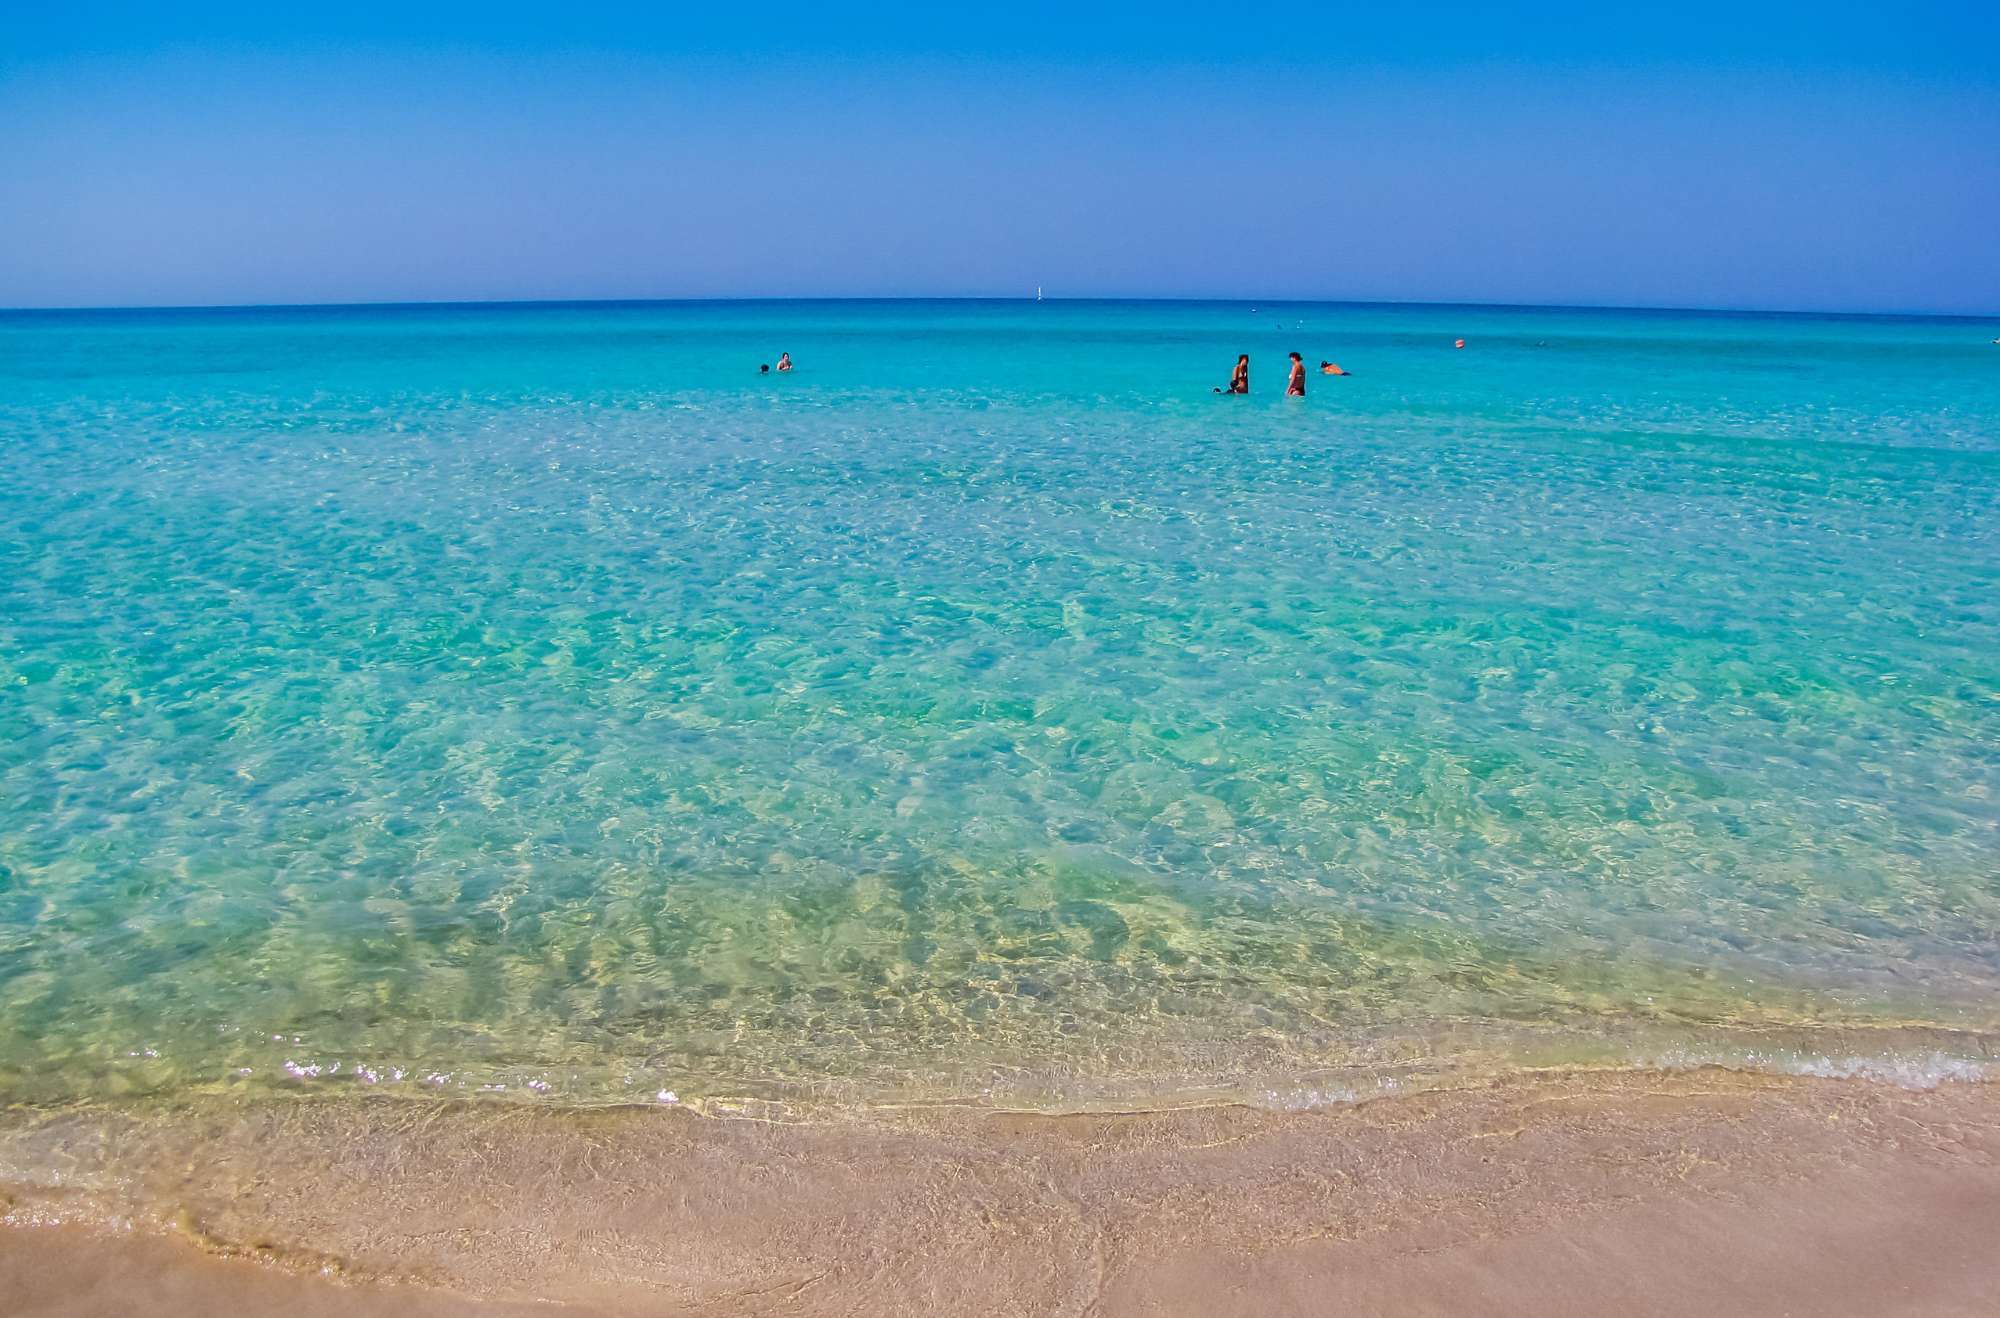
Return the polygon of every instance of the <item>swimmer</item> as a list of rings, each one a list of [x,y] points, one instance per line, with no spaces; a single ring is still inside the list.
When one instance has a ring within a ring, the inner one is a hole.
[[[1235,366],[1227,389],[1216,388],[1217,393],[1239,394],[1248,395],[1248,383],[1249,358],[1246,353],[1239,356]]]
[[[760,374],[769,374],[771,370],[771,366],[767,363],[765,364],[760,364],[759,368]]]
[[[1351,374],[1336,364],[1329,361],[1323,360],[1320,364],[1320,370],[1323,375],[1334,376],[1346,376]]]
[[[1290,354],[1290,372],[1286,392],[1287,397],[1303,397],[1305,393],[1305,370],[1301,355],[1295,351]]]
[[[794,368],[788,352],[782,352],[775,369],[780,372],[789,372]]]

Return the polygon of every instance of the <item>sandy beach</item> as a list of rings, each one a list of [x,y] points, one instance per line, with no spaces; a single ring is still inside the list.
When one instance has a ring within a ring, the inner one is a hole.
[[[1591,1314],[1979,1314],[2000,1290],[2000,1088],[1976,1082],[1915,1091],[1872,1082],[1775,1077],[1713,1070],[1539,1076],[1295,1113],[1227,1107],[1110,1115],[1032,1116],[957,1109],[901,1110],[795,1124],[646,1108],[573,1112],[397,1099],[267,1100],[219,1108],[7,1114],[0,1159],[9,1183],[0,1282],[14,1315],[237,1312],[449,1314]]]

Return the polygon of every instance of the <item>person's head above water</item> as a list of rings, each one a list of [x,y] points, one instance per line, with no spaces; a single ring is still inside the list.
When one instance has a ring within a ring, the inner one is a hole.
[[[769,364],[760,364],[760,373],[769,373],[771,368]]]

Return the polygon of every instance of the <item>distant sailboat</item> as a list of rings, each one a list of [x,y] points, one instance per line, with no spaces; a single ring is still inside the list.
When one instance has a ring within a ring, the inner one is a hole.
[[[1044,300],[1042,286],[1037,285],[1037,287],[1035,300],[1039,303]]]

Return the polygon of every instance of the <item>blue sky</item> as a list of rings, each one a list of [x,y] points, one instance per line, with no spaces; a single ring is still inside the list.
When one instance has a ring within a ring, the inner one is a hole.
[[[258,6],[43,6],[0,27],[0,307],[587,297],[949,295],[1228,296],[2000,312],[2000,5],[1967,4],[1538,6],[1531,17],[1451,3],[1381,7],[1081,6],[640,9],[356,4],[280,17]]]

